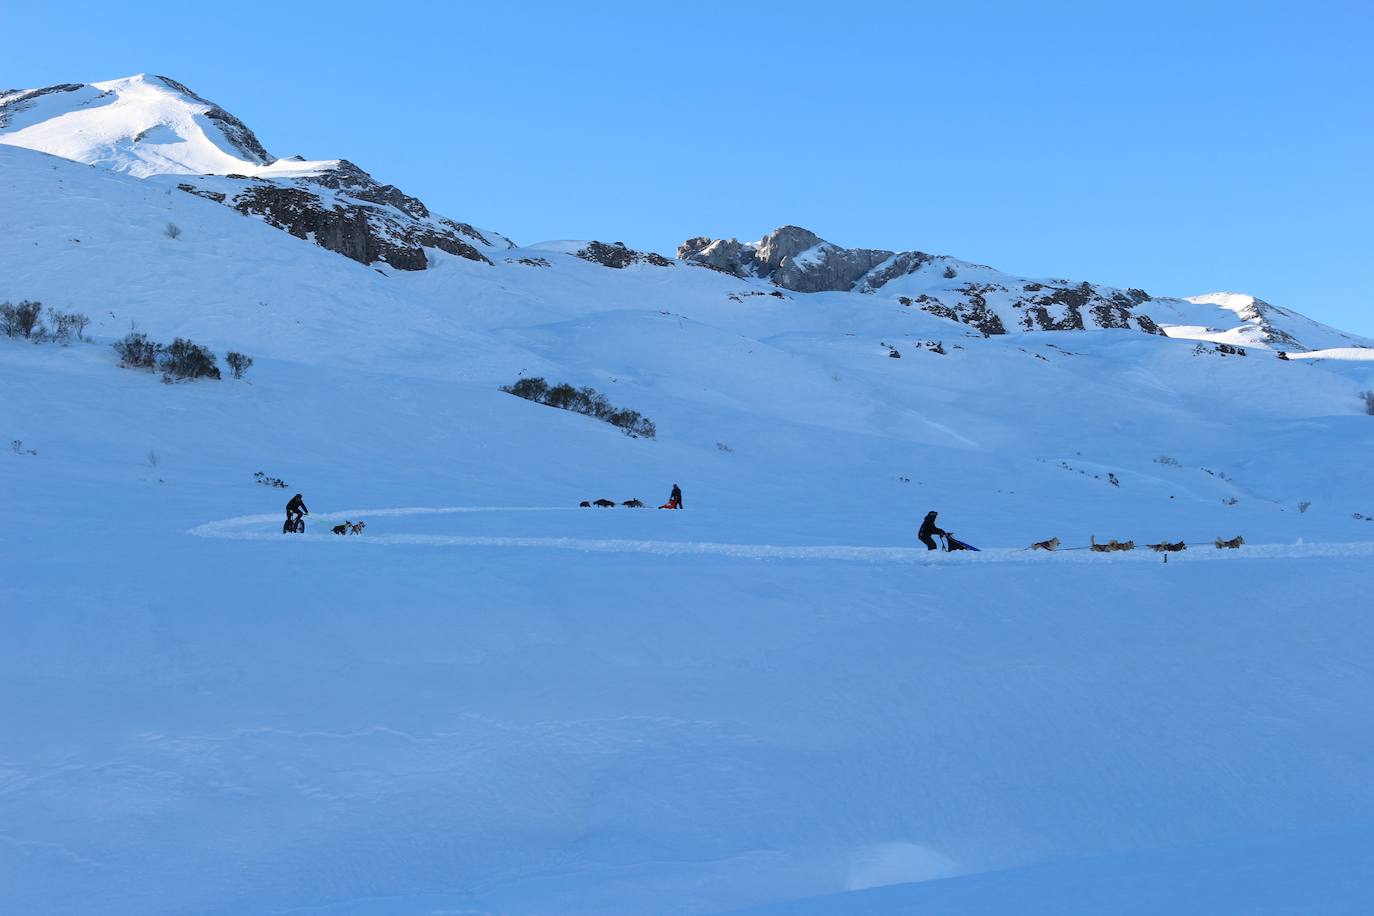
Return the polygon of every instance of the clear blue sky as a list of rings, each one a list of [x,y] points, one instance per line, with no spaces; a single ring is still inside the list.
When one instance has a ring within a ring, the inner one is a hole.
[[[90,81],[147,72],[172,76],[246,120],[273,154],[348,158],[448,215],[528,241],[593,237],[671,253],[683,238],[700,234],[751,239],[782,223],[801,224],[838,243],[951,254],[1024,274],[1074,277],[1182,295],[1225,289],[1248,291],[1350,330],[1374,336],[1374,14],[1369,3],[673,3],[554,3],[62,4],[2,0],[0,84],[7,88]]]

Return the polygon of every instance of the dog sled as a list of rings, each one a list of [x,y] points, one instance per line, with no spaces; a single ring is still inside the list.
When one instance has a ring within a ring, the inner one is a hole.
[[[952,534],[946,533],[941,537],[944,542],[944,548],[946,552],[951,552],[963,550],[967,551],[980,552],[979,548],[973,546],[955,538]]]

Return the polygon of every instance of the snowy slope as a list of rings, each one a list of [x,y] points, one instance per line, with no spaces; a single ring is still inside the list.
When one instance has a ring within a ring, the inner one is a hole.
[[[338,165],[338,159],[309,162],[299,159],[277,160],[269,154],[249,128],[238,119],[171,78],[141,74],[132,77],[88,84],[66,84],[40,89],[14,91],[0,98],[0,143],[24,147],[140,177],[168,174],[237,174],[264,177],[297,177],[316,174]]]
[[[0,149],[0,298],[89,313],[95,342],[60,346],[0,338],[0,436],[23,447],[0,454],[1,647],[0,909],[27,912],[706,914],[769,906],[781,913],[1061,911],[1064,899],[1125,913],[1136,897],[1162,912],[1246,912],[1300,887],[1318,914],[1369,898],[1367,839],[1374,824],[1368,571],[1374,540],[1367,460],[1374,432],[1358,392],[1374,388],[1374,365],[1357,345],[1285,360],[1127,330],[983,334],[884,294],[784,291],[770,282],[582,242],[481,248],[485,261],[428,249],[429,270],[380,272],[175,186],[24,149]],[[119,366],[108,344],[135,325],[162,342],[178,335],[256,357],[246,380],[173,384]],[[592,386],[657,422],[657,439],[630,439],[606,424],[500,393],[521,374]],[[1090,539],[1188,540],[1183,554],[1026,551],[1051,535],[1076,548]],[[927,509],[983,553],[928,555],[914,543],[914,527]],[[685,489],[685,511],[578,510],[582,498],[663,500],[674,481]],[[312,511],[304,538],[279,535],[282,503],[301,491]],[[1257,880],[1293,861],[1313,864],[1281,888]],[[326,533],[344,518],[368,522],[361,538]],[[1209,540],[1240,533],[1246,547],[1220,552]],[[286,491],[254,484],[256,470],[287,480]]]

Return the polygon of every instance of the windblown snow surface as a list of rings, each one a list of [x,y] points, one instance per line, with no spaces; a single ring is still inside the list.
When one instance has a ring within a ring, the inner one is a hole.
[[[1197,342],[1119,330],[971,337],[963,326],[868,296],[787,294],[695,266],[604,268],[554,247],[492,251],[493,267],[435,252],[433,270],[389,277],[196,196],[28,150],[0,148],[0,298],[91,314],[93,342],[61,346],[0,339],[0,437],[23,445],[0,452],[0,680],[0,910],[15,913],[678,914],[1357,913],[1374,901],[1374,620],[1371,587],[1374,425],[1357,393],[1374,387],[1374,365],[1358,346],[1294,360],[1197,352]],[[256,358],[245,380],[172,384],[119,366],[109,344],[134,326],[165,342],[178,335]],[[591,386],[658,423],[656,440],[630,439],[608,425],[499,392],[522,374]],[[1090,538],[1189,542],[1185,553],[1028,552],[1033,539],[1082,548]],[[980,554],[928,554],[915,541],[915,527],[928,508]],[[576,509],[580,499],[664,501],[673,482],[684,488],[684,511]],[[299,491],[312,511],[305,536],[280,535],[281,506]],[[358,537],[327,533],[342,519],[368,523]],[[255,484],[255,471],[286,480],[286,491]],[[1210,541],[1239,534],[1244,548],[1220,551]]]

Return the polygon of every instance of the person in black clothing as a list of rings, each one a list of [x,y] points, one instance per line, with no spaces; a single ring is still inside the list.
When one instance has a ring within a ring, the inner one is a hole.
[[[302,495],[298,493],[290,500],[286,506],[286,523],[285,530],[292,530],[296,522],[304,516],[309,514],[308,508],[304,504]]]
[[[937,511],[931,510],[925,517],[921,525],[918,535],[918,539],[927,546],[928,550],[936,550],[937,546],[932,535],[947,536],[947,532],[936,526]]]
[[[682,493],[679,486],[675,483],[673,486],[670,496],[670,501],[674,506],[675,508],[682,509]]]

